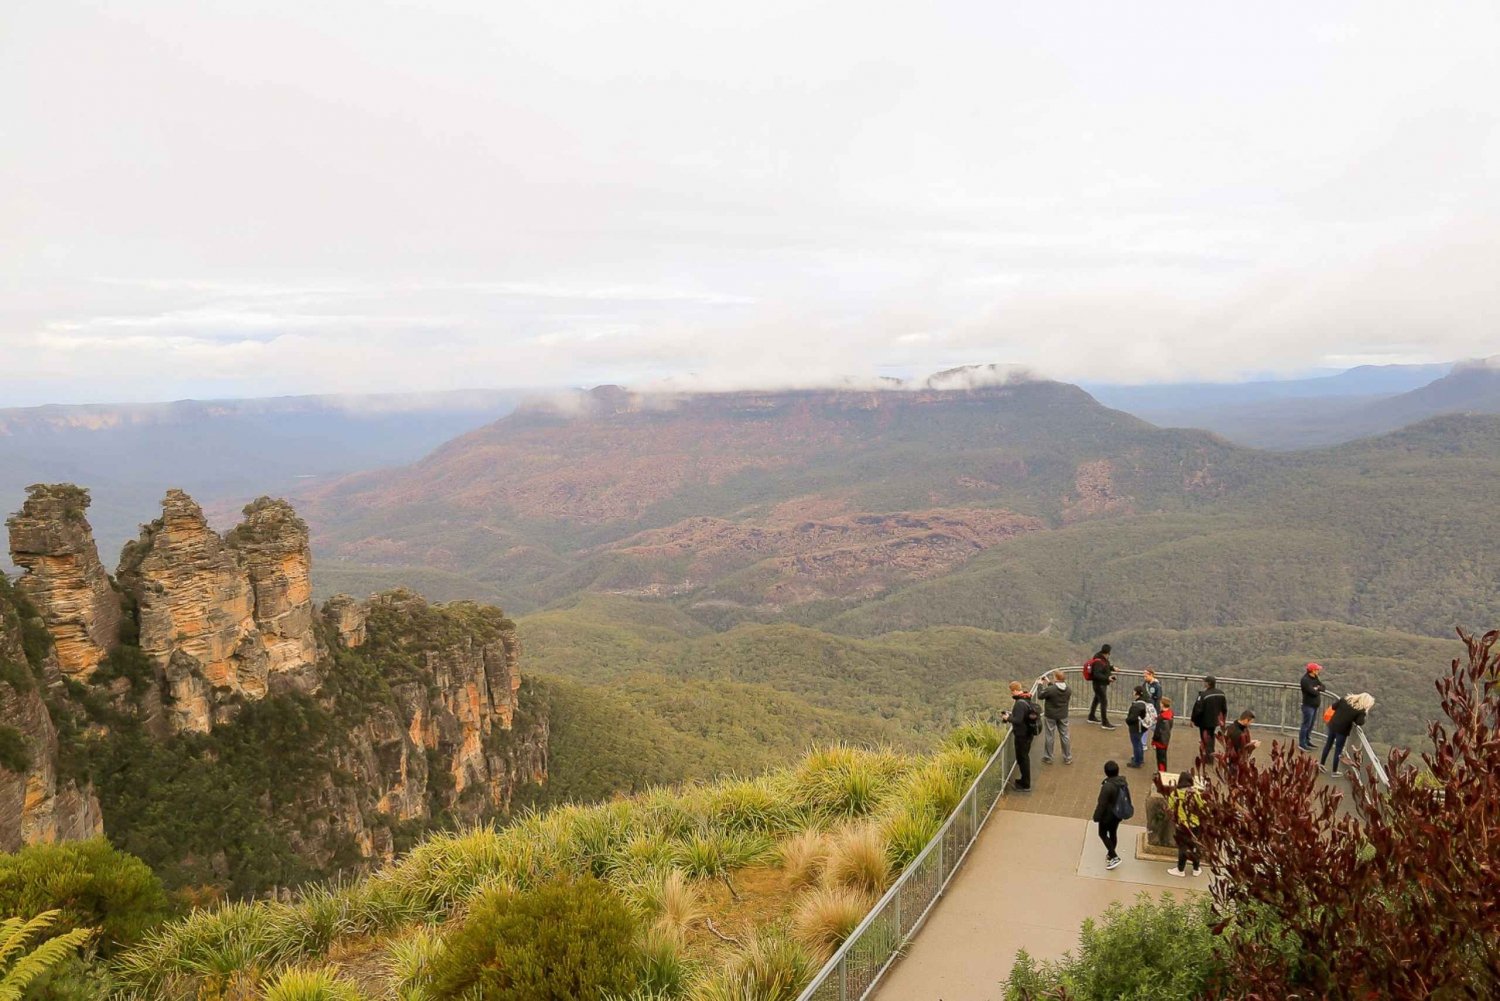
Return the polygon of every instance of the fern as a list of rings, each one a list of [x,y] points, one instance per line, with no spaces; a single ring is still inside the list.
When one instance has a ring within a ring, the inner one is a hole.
[[[51,909],[27,921],[15,916],[0,923],[0,1001],[18,1001],[33,982],[58,965],[93,936],[95,929],[83,928],[74,929],[44,942],[28,952],[27,947],[32,939],[44,932],[56,922],[60,912]]]

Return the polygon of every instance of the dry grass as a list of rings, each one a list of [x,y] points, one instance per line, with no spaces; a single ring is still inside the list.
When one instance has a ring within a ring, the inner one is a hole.
[[[890,886],[894,875],[889,859],[887,842],[880,829],[872,824],[848,828],[834,843],[828,859],[825,876],[825,884],[831,887],[842,887],[877,896]]]
[[[813,952],[824,963],[863,920],[875,901],[870,894],[845,887],[824,887],[813,891],[804,897],[797,909],[793,925],[797,938]]]
[[[816,885],[821,879],[831,851],[827,836],[821,831],[809,829],[787,839],[778,847],[781,863],[789,885],[795,888],[804,888]]]

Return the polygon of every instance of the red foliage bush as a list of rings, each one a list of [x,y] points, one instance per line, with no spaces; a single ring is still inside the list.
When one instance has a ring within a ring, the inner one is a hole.
[[[1436,683],[1446,720],[1429,726],[1432,749],[1413,763],[1409,749],[1391,750],[1386,765],[1390,787],[1380,786],[1367,762],[1354,770],[1348,804],[1333,788],[1319,788],[1314,760],[1278,742],[1267,765],[1246,757],[1231,770],[1224,754],[1214,762],[1221,778],[1205,791],[1201,836],[1205,859],[1220,873],[1212,888],[1218,928],[1228,936],[1214,996],[1249,998],[1500,998],[1500,664],[1493,652],[1500,630],[1477,639],[1459,629],[1469,654]]]

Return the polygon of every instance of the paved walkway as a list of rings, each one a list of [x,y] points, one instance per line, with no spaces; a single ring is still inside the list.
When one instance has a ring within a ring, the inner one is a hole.
[[[1113,901],[1128,903],[1141,893],[1157,895],[1167,890],[1190,893],[1207,891],[1208,879],[1168,877],[1165,863],[1134,858],[1141,826],[1122,826],[1119,834],[1123,865],[1112,871],[1103,869],[1104,853],[1091,820],[1106,759],[1124,764],[1129,759],[1129,740],[1124,727],[1109,732],[1075,718],[1071,725],[1075,764],[1063,766],[1059,749],[1051,765],[1041,764],[1041,737],[1032,748],[1034,792],[1006,794],[963,865],[902,959],[889,972],[873,996],[880,1001],[997,1001],[1003,996],[999,986],[1022,947],[1037,958],[1056,958],[1076,946],[1082,920],[1099,914]],[[1146,769],[1121,768],[1133,792],[1138,821],[1142,821],[1154,760],[1149,755]],[[1169,768],[1177,772],[1190,765],[1198,734],[1187,726],[1179,730],[1180,748],[1169,756]],[[1271,740],[1292,740],[1291,736],[1263,734],[1258,756],[1267,754]]]

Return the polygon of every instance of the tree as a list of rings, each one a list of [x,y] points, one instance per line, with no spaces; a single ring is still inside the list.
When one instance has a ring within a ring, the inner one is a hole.
[[[1387,997],[1484,998],[1500,996],[1500,870],[1496,863],[1496,832],[1500,830],[1500,668],[1493,651],[1500,630],[1478,639],[1459,629],[1468,653],[1436,685],[1445,719],[1428,727],[1432,748],[1413,763],[1409,749],[1393,749],[1386,762],[1390,788],[1380,788],[1367,765],[1355,771],[1348,810],[1341,810],[1341,793],[1317,785],[1313,760],[1279,743],[1265,766],[1247,757],[1231,772],[1221,754],[1217,761],[1223,782],[1212,783],[1204,795],[1202,842],[1208,860],[1221,875],[1213,887],[1216,928],[1230,938],[1218,996],[1253,998],[1364,998]]]

